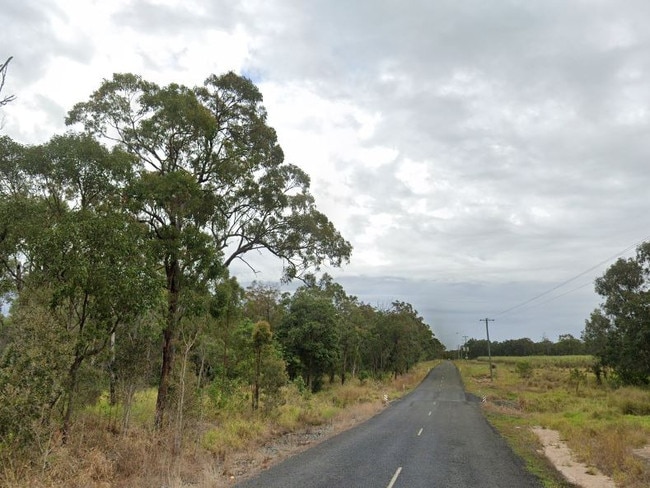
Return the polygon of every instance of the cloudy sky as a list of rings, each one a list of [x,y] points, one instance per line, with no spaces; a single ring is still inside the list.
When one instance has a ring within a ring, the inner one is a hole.
[[[411,302],[448,348],[455,348],[465,337],[485,338],[484,317],[496,319],[490,326],[491,339],[558,337],[562,332],[580,336],[586,318],[599,302],[591,284],[618,255],[631,256],[635,245],[650,235],[650,3],[645,0],[407,0],[0,0],[0,62],[13,55],[4,92],[18,96],[3,112],[2,132],[23,143],[40,143],[65,130],[64,114],[115,72],[133,72],[160,84],[175,82],[199,86],[208,75],[233,70],[254,80],[262,91],[270,125],[276,129],[287,160],[309,172],[318,204],[355,248],[351,264],[343,269],[328,270],[351,294],[380,307],[396,299]],[[260,260],[257,277],[245,268],[235,270],[241,281],[279,279],[279,266]]]

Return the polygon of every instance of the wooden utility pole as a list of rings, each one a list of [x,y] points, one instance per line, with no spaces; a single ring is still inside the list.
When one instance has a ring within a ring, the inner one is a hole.
[[[494,319],[484,318],[486,319],[480,319],[481,322],[485,321],[487,340],[488,352],[489,364],[490,372],[490,376],[491,382],[493,379],[493,370],[491,358],[490,342],[488,322],[490,321],[494,321]]]

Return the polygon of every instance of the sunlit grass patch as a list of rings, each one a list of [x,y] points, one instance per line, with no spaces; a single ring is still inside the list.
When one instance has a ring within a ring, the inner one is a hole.
[[[94,415],[98,418],[103,420],[115,430],[121,431],[128,427],[152,427],[155,413],[157,393],[156,388],[149,388],[136,392],[129,403],[119,402],[115,404],[110,403],[108,392],[103,392],[96,401],[94,405],[85,407],[84,412],[90,415]]]
[[[227,453],[244,448],[264,432],[266,428],[265,424],[259,421],[251,419],[235,418],[227,421],[206,431],[203,435],[201,445],[208,451],[220,457],[224,457]]]

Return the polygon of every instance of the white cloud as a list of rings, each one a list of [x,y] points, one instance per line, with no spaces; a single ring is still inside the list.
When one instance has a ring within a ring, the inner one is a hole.
[[[317,203],[356,248],[351,266],[341,273],[361,298],[376,288],[384,298],[392,290],[435,322],[437,331],[451,330],[474,315],[502,309],[589,267],[639,239],[650,226],[647,198],[650,175],[649,109],[650,35],[644,22],[650,15],[650,3],[642,0],[519,2],[469,0],[465,3],[413,0],[406,9],[400,2],[264,0],[224,1],[135,0],[70,2],[25,0],[4,5],[0,47],[14,57],[5,89],[19,98],[4,110],[4,132],[24,142],[39,142],[64,129],[62,114],[97,88],[101,80],[121,71],[136,72],[157,83],[200,84],[208,74],[233,70],[248,75],[258,84],[287,159],[310,173]],[[579,333],[595,297],[585,292],[556,301],[534,314],[516,316],[532,330]],[[508,315],[499,318],[501,328],[518,338],[520,331],[507,325]]]

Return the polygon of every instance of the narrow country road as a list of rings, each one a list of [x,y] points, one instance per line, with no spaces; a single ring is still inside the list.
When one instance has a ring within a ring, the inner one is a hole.
[[[493,431],[484,418],[478,403],[467,400],[458,371],[452,362],[444,362],[432,370],[418,388],[371,419],[269,469],[258,476],[235,485],[240,488],[252,487],[277,488],[328,488],[339,487],[362,488],[417,488],[421,487],[460,488],[515,488],[542,487],[538,480],[526,471],[522,461],[514,455],[501,437]]]

